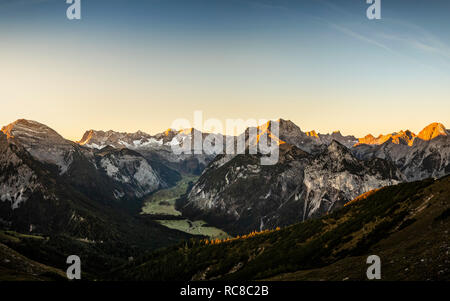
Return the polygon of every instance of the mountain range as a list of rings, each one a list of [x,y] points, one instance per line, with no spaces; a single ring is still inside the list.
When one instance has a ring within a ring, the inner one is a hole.
[[[449,131],[439,124],[430,124],[407,144],[398,143],[399,139],[388,139],[382,143],[369,141],[373,144],[362,144],[360,139],[350,136],[343,136],[337,132],[330,135],[306,134],[292,122],[281,119],[277,121],[279,127],[280,159],[275,166],[262,166],[257,162],[258,155],[219,155],[206,169],[189,194],[178,202],[178,209],[188,216],[203,219],[234,234],[260,229],[286,225],[313,217],[319,217],[341,207],[346,203],[361,194],[374,189],[407,181],[421,180],[430,177],[438,178],[450,173],[450,142]],[[270,131],[270,123],[259,128],[259,132]],[[390,136],[399,136],[395,133]]]
[[[291,121],[281,119],[269,122],[257,128],[258,136],[267,132],[272,139],[277,139],[280,145],[280,157],[277,165],[263,166],[257,161],[261,154],[216,155],[212,154],[174,154],[170,145],[183,143],[187,139],[193,139],[195,131],[205,140],[209,135],[193,129],[177,130],[171,129],[153,136],[140,131],[131,134],[111,131],[87,131],[79,142],[73,142],[65,139],[54,130],[38,122],[22,119],[3,127],[0,134],[0,145],[3,151],[0,157],[1,220],[22,230],[32,225],[39,231],[60,228],[58,224],[51,226],[37,213],[23,217],[18,212],[29,211],[28,207],[42,206],[41,200],[63,204],[79,195],[99,204],[119,206],[132,210],[138,209],[144,197],[160,189],[172,186],[186,173],[202,175],[187,195],[177,201],[178,209],[188,217],[204,219],[211,224],[225,229],[235,234],[267,227],[282,226],[322,215],[337,209],[360,194],[385,186],[431,177],[438,178],[450,173],[449,131],[441,124],[434,123],[426,127],[417,135],[409,131],[402,131],[374,138],[370,136],[358,139],[353,136],[343,136],[338,132],[322,135],[313,131],[305,133]],[[85,219],[77,210],[66,216],[66,222]],[[247,147],[259,138],[249,135],[249,128],[244,133]],[[273,123],[277,123],[280,134],[276,137],[271,131]],[[220,139],[228,138],[218,134],[214,135]],[[65,196],[58,196],[60,189]]]

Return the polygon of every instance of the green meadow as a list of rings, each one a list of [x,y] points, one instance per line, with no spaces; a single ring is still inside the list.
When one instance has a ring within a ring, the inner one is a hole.
[[[178,182],[176,186],[158,191],[147,198],[144,203],[141,214],[169,216],[181,216],[181,213],[175,209],[175,203],[177,199],[187,191],[190,182],[195,182],[198,178],[198,176],[188,175],[183,175],[182,179]],[[158,220],[157,222],[168,228],[179,230],[189,234],[207,236],[213,238],[225,238],[230,236],[228,234],[218,228],[207,226],[206,222],[202,221],[191,221],[187,219],[178,219],[176,220]]]
[[[182,214],[175,209],[175,203],[176,199],[186,192],[187,189],[190,182],[195,182],[198,178],[198,176],[188,175],[184,175],[180,181],[178,182],[176,186],[166,189],[160,190],[151,195],[144,203],[141,214],[162,215],[179,216]]]
[[[217,238],[221,239],[229,237],[227,233],[217,228],[213,227],[207,226],[206,222],[202,221],[192,221],[186,219],[182,220],[158,220],[157,222],[164,226],[169,228],[178,230],[194,235],[198,235],[207,236],[211,238]]]

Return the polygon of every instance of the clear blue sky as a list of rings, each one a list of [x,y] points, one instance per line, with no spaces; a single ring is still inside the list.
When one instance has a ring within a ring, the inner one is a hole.
[[[64,0],[0,0],[0,121],[2,125],[20,118],[32,119],[49,125],[69,139],[78,139],[86,129],[159,132],[169,127],[175,118],[192,118],[194,110],[203,110],[206,118],[289,118],[305,130],[314,130],[324,133],[339,129],[345,134],[364,135],[386,133],[408,128],[416,132],[431,122],[438,121],[450,126],[450,1],[382,0],[382,19],[370,21],[366,17],[366,0],[323,1],[257,0],[82,0],[82,21],[66,20],[66,5]]]

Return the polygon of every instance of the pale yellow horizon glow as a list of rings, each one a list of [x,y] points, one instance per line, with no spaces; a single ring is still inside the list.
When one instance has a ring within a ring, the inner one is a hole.
[[[266,57],[248,53],[231,55],[223,54],[219,61],[214,55],[187,49],[182,56],[153,47],[151,53],[99,43],[79,43],[75,41],[63,41],[55,47],[48,47],[41,40],[32,41],[33,51],[29,49],[30,41],[23,41],[5,36],[8,47],[0,48],[1,67],[0,72],[0,122],[5,125],[21,118],[34,120],[49,126],[69,140],[80,140],[85,130],[111,130],[123,132],[135,132],[139,130],[152,134],[163,132],[178,118],[193,119],[193,111],[202,110],[205,119],[214,118],[224,121],[228,118],[235,119],[276,119],[281,118],[293,121],[304,131],[314,130],[319,133],[330,133],[339,129],[342,134],[363,137],[369,133],[376,136],[408,129],[417,133],[430,123],[440,122],[449,128],[450,122],[450,86],[441,84],[448,78],[440,77],[440,82],[433,77],[420,77],[422,73],[431,71],[418,69],[416,74],[395,79],[374,76],[366,78],[346,70],[339,70],[346,78],[334,74],[327,77],[327,69],[310,72],[309,60],[300,57],[291,70],[287,65],[280,66]]]

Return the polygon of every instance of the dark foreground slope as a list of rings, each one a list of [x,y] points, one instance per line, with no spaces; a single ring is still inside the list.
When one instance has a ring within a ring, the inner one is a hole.
[[[0,281],[24,281],[53,280],[63,280],[66,278],[66,274],[62,271],[29,259],[3,244],[0,242],[0,258],[3,260],[0,264]]]
[[[233,280],[268,279],[287,280],[340,280],[349,279],[362,280],[366,279],[366,257],[375,254],[380,256],[382,263],[382,280],[450,280],[450,241],[449,237],[450,185],[450,176],[438,180],[431,180],[401,184],[384,188],[339,210],[320,219],[315,219],[249,238],[209,245],[199,241],[192,241],[145,256],[115,271],[112,275],[117,279],[142,280],[206,280],[210,279]]]

